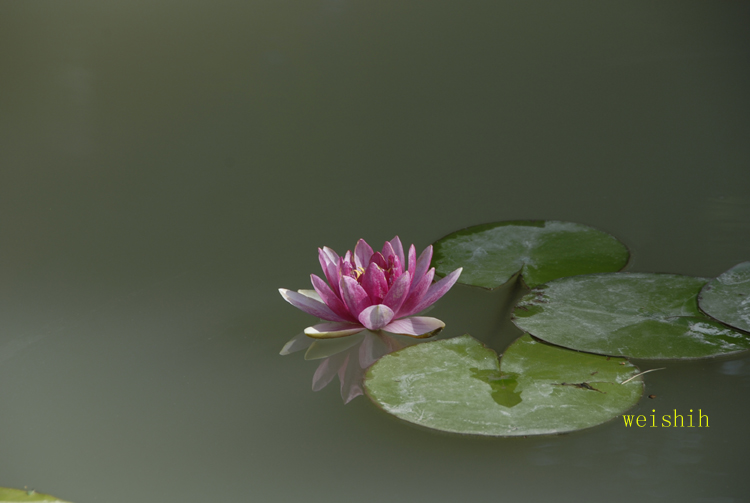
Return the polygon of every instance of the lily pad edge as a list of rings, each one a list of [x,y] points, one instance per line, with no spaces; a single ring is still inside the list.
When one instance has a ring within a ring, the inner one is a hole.
[[[707,282],[701,289],[697,297],[699,311],[706,316],[718,322],[750,337],[750,331],[744,329],[736,326],[728,322],[718,318],[705,311],[702,305],[703,294],[709,292],[713,287],[712,283],[718,280],[718,278],[730,271],[741,265],[750,264],[750,261],[745,261],[737,264],[728,269],[715,278],[710,278]]]

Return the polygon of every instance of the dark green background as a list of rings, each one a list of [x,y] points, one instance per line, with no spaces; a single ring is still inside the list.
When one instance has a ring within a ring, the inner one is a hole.
[[[560,501],[656,501],[741,502],[750,490],[747,474],[750,357],[669,364],[667,370],[649,374],[640,413],[701,410],[710,416],[710,429],[626,429],[619,421],[567,436],[500,440],[472,439],[435,433],[400,423],[361,398],[344,407],[334,385],[315,395],[309,388],[315,364],[277,351],[313,320],[284,302],[276,288],[309,288],[308,275],[319,270],[315,247],[327,245],[342,253],[361,237],[378,244],[396,234],[421,248],[454,230],[489,221],[538,218],[580,222],[610,232],[634,251],[630,269],[714,277],[750,255],[750,2],[654,2],[279,0],[241,2],[6,0],[0,3],[0,485],[35,488],[78,503],[249,501],[267,502]],[[446,321],[448,337],[468,332],[487,341],[496,325],[492,294],[458,286],[430,314]],[[493,338],[508,343],[515,334]]]

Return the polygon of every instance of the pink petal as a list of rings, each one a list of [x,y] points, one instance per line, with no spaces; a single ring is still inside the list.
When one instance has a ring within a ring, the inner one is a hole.
[[[351,251],[348,250],[345,255],[343,259],[345,263],[346,262],[349,263],[352,267],[356,269],[356,267],[353,260]]]
[[[376,264],[383,269],[387,269],[389,267],[388,266],[387,262],[383,256],[380,252],[375,252],[377,253],[374,253],[370,260],[371,263],[375,263]]]
[[[419,304],[414,310],[414,312],[419,312],[433,304],[445,294],[455,283],[462,272],[462,268],[459,268],[431,286]]]
[[[383,300],[382,303],[392,309],[394,312],[398,312],[408,295],[411,283],[411,275],[409,271],[405,271],[395,282],[388,291]]]
[[[360,239],[355,246],[354,257],[355,264],[357,268],[361,268],[366,269],[370,262],[370,258],[372,257],[373,253],[373,249],[362,239]]]
[[[419,281],[428,271],[433,253],[433,248],[430,244],[420,255],[416,262],[416,267],[413,273],[413,281]]]
[[[316,275],[312,274],[311,277],[312,283],[315,290],[325,304],[336,314],[342,318],[349,321],[357,321],[349,312],[346,306],[340,298],[336,296],[326,283]]]
[[[382,304],[376,304],[378,305],[373,305],[365,309],[360,313],[359,318],[360,323],[370,330],[379,330],[388,324],[394,318],[394,311],[387,306]]]
[[[338,271],[339,257],[334,251],[324,246],[324,250],[319,248],[319,260],[324,274],[329,284],[332,291],[338,296],[340,296],[338,284]]]
[[[373,304],[367,293],[359,284],[355,279],[349,276],[342,276],[339,284],[342,295],[342,298],[352,316],[358,317],[362,310]]]
[[[415,246],[412,244],[409,249],[408,254],[408,271],[412,273],[412,278],[415,273],[416,263],[416,255]]]
[[[401,318],[419,312],[415,309],[419,304],[427,292],[432,282],[434,275],[434,268],[432,268],[414,285],[414,278],[412,281],[412,285],[408,297],[403,303],[397,314],[397,318]]]
[[[291,304],[307,313],[322,319],[326,320],[342,322],[346,320],[336,314],[327,306],[325,304],[300,293],[291,291],[286,289],[280,288],[279,291],[284,299]]]
[[[399,237],[395,236],[390,242],[391,246],[395,253],[399,258],[401,264],[405,264],[405,259],[403,247]]]
[[[399,258],[395,255],[391,255],[388,259],[388,269],[386,272],[386,276],[390,288],[397,279],[403,274],[403,268]]]
[[[324,246],[322,250],[323,252],[326,256],[329,262],[336,264],[338,261],[339,257],[337,253],[332,249]]]
[[[351,263],[343,258],[340,258],[338,268],[338,276],[337,281],[340,283],[340,278],[344,276],[353,277],[353,273],[354,269]],[[341,292],[339,283],[339,290],[341,294]],[[343,300],[343,293],[341,295]]]
[[[424,338],[432,336],[444,328],[445,324],[441,320],[430,317],[412,317],[393,321],[383,328],[384,331],[400,335],[404,335],[419,338]]]
[[[370,263],[361,280],[361,285],[367,293],[373,304],[378,304],[382,303],[384,298],[388,292],[388,287],[385,275],[382,269],[376,263]]]
[[[388,261],[391,256],[396,256],[395,250],[394,249],[391,243],[386,241],[384,244],[382,251],[382,254],[387,264]]]
[[[308,337],[320,339],[344,337],[356,334],[364,330],[362,325],[354,323],[348,323],[335,322],[331,323],[321,323],[307,328],[303,331]]]

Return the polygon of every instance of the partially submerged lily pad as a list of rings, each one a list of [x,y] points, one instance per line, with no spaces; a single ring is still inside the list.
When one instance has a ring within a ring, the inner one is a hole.
[[[0,502],[14,503],[29,502],[63,503],[70,503],[50,495],[39,493],[33,490],[23,490],[0,487]]]
[[[750,338],[703,315],[698,309],[697,296],[707,279],[677,275],[645,273],[609,273],[562,278],[536,288],[519,302],[514,311],[514,323],[522,330],[551,343],[577,350],[609,355],[649,359],[672,359],[708,357],[742,351],[750,348]]]
[[[726,324],[750,333],[750,261],[738,264],[706,284],[698,297],[699,308],[706,314]]]
[[[464,267],[459,279],[460,283],[492,289],[505,283],[520,273],[528,286],[532,287],[561,277],[592,273],[620,271],[629,261],[629,251],[623,244],[611,235],[582,224],[557,221],[507,221],[474,226],[450,234],[437,241],[434,245],[433,263],[438,274],[445,275],[459,267]]]
[[[370,368],[365,377],[365,390],[371,400],[385,411],[407,421],[438,430],[467,434],[495,436],[513,436],[562,433],[590,427],[611,420],[636,404],[642,395],[643,385],[640,378],[621,384],[637,372],[637,368],[624,359],[580,353],[539,342],[526,335],[513,342],[499,362],[495,352],[467,334],[460,337],[412,346],[384,357]]]

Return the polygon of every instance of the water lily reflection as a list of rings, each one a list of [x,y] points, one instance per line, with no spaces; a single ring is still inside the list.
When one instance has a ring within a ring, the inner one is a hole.
[[[366,369],[383,356],[399,349],[425,341],[425,339],[403,338],[379,332],[364,331],[364,334],[344,339],[322,340],[315,340],[302,333],[288,342],[281,351],[282,355],[307,349],[305,360],[321,359],[320,363],[313,377],[312,387],[314,391],[319,391],[331,383],[337,375],[339,379],[342,399],[347,403],[356,397],[363,394],[363,380]]]

